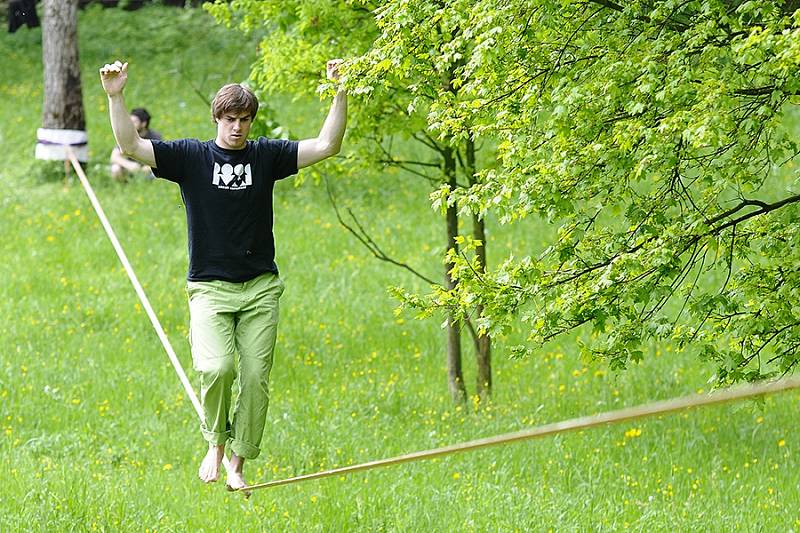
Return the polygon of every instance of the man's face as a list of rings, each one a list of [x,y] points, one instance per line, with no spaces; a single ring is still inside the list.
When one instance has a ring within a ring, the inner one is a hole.
[[[147,128],[147,124],[143,122],[135,115],[131,115],[130,118],[134,126],[139,134],[142,134]]]
[[[252,118],[248,111],[239,113],[226,113],[217,119],[217,143],[220,147],[228,149],[241,149],[245,147],[247,139],[252,123]]]

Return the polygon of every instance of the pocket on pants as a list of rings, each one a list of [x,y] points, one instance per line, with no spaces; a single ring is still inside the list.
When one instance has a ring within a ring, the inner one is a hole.
[[[199,294],[213,292],[215,288],[210,284],[213,282],[203,282],[187,281],[186,290],[189,301],[192,301],[193,297]]]

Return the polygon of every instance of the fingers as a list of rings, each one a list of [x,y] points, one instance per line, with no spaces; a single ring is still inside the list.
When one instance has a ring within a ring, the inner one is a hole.
[[[127,72],[128,64],[127,62],[123,64],[121,61],[116,61],[111,64],[105,64],[100,70],[100,74],[104,76],[111,74],[117,74]]]
[[[332,59],[327,62],[326,67],[326,73],[328,78],[334,80],[338,80],[340,75],[339,68],[343,61],[342,59]]]
[[[123,63],[118,60],[113,63],[104,65],[99,71],[103,88],[110,97],[121,93],[127,81],[127,73],[128,63]]]
[[[124,64],[119,61],[116,61],[112,64],[105,64],[100,70],[101,74],[107,74],[112,72],[117,73],[127,70],[127,63]]]

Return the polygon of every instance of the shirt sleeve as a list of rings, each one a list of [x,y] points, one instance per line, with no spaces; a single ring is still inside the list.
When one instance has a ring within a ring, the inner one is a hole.
[[[198,141],[191,139],[180,139],[182,140],[171,141],[151,140],[154,152],[156,167],[152,169],[155,176],[179,183],[183,181],[187,170],[193,159],[197,157],[198,149],[197,145]]]
[[[274,181],[280,180],[295,174],[298,172],[297,163],[298,141],[285,140],[281,139],[268,139],[263,137],[259,139],[259,147],[262,152],[262,159],[270,175]]]

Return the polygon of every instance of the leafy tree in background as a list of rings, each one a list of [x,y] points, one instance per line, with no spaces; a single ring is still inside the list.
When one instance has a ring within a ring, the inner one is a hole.
[[[421,305],[457,307],[465,312],[478,301],[485,306],[482,330],[506,329],[519,317],[528,324],[530,344],[517,350],[527,354],[549,340],[587,324],[594,333],[583,347],[584,357],[605,359],[615,369],[642,358],[645,342],[672,341],[717,364],[719,382],[757,379],[791,371],[800,357],[800,267],[797,174],[797,98],[800,92],[800,13],[797,2],[701,1],[653,2],[487,0],[449,3],[440,16],[457,19],[476,44],[460,72],[463,101],[435,101],[429,122],[440,134],[489,136],[498,140],[499,168],[482,173],[480,183],[467,190],[441,190],[437,201],[456,202],[471,212],[494,212],[506,223],[537,214],[557,228],[557,234],[540,254],[509,259],[489,273],[480,273],[463,258],[456,262],[457,289],[416,302]]]
[[[357,58],[349,62],[344,81],[355,95],[365,95],[364,104],[352,106],[347,145],[353,147],[348,158],[338,165],[337,173],[356,175],[381,173],[388,166],[404,169],[411,175],[426,179],[436,188],[442,185],[452,190],[473,184],[478,162],[476,144],[466,136],[432,136],[425,118],[431,102],[441,97],[456,98],[458,91],[454,76],[455,62],[443,64],[441,55],[450,53],[453,29],[435,23],[412,31],[427,52],[423,58],[397,65],[390,57],[363,56],[382,35],[381,16],[376,16],[378,5],[359,0],[326,1],[296,0],[290,2],[235,0],[231,2],[219,1],[205,6],[218,20],[246,31],[266,32],[251,76],[261,90],[309,96],[319,78],[319,68],[331,57]],[[456,318],[455,309],[446,311],[448,383],[454,401],[462,402],[468,397],[462,371],[461,330],[464,323],[472,336],[477,362],[476,392],[482,398],[491,391],[491,342],[488,332],[478,333],[471,321],[483,312],[479,306]],[[458,205],[450,204],[444,208],[447,250],[458,250],[459,234]],[[406,265],[401,264],[444,292],[456,290],[457,279],[452,276],[455,255],[445,256],[445,283],[440,286]],[[398,263],[387,257],[355,221],[356,230],[339,217],[380,259]],[[477,216],[472,219],[475,239],[485,242],[485,222]],[[475,267],[482,271],[487,263],[483,245],[475,247]]]
[[[371,97],[360,118],[359,138],[387,127],[451,147],[490,143],[496,146],[497,164],[468,168],[468,188],[445,180],[431,198],[436,207],[478,218],[492,212],[502,223],[516,223],[530,216],[542,217],[553,229],[553,236],[542,250],[518,250],[495,268],[487,269],[476,252],[486,240],[468,236],[458,237],[447,258],[451,284],[426,296],[402,295],[425,316],[440,308],[460,319],[471,318],[480,334],[507,331],[521,319],[528,329],[528,344],[514,351],[527,355],[557,336],[588,326],[592,333],[582,346],[584,358],[605,360],[615,369],[642,358],[646,344],[666,340],[716,363],[720,383],[763,378],[791,371],[800,357],[800,267],[797,176],[797,100],[800,89],[800,1],[637,1],[619,4],[609,0],[394,0],[377,2],[233,2],[256,12],[258,5],[272,5],[248,21],[281,29],[270,37],[257,72],[280,76],[279,70],[316,66],[330,53],[351,54],[348,86]],[[302,33],[320,25],[332,28],[328,33]],[[288,87],[284,77],[274,87]]]

